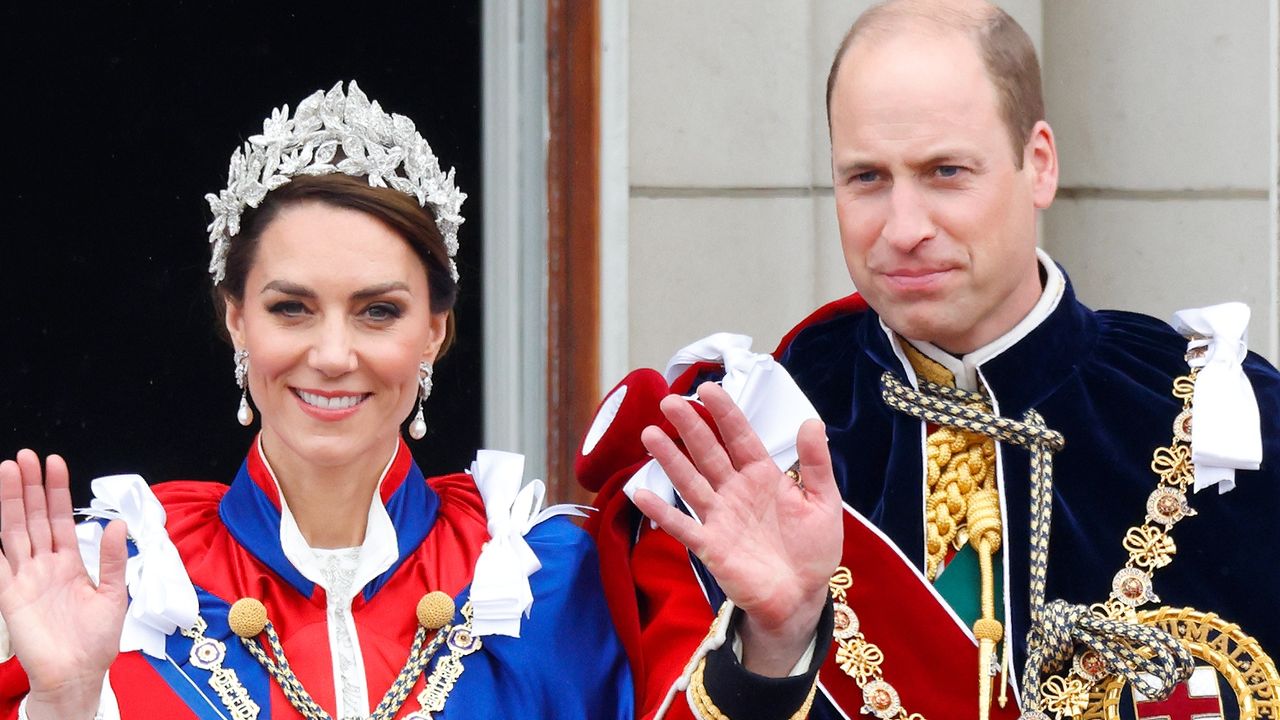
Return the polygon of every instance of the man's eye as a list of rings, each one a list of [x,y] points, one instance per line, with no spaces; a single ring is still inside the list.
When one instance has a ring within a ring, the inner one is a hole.
[[[939,177],[946,178],[952,178],[958,176],[962,169],[959,166],[944,165],[936,167],[936,172]]]
[[[270,313],[288,317],[300,316],[306,314],[307,310],[304,304],[298,301],[280,301],[269,306],[268,310]]]
[[[853,176],[852,180],[857,183],[871,183],[876,181],[880,175],[875,171],[867,171],[865,172],[859,173]]]
[[[399,318],[403,314],[400,308],[395,305],[387,303],[377,303],[367,308],[365,312],[367,316],[374,320],[390,320]]]

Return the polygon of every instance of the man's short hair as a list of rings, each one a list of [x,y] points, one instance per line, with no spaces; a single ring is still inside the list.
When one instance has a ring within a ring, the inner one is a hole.
[[[827,118],[830,124],[831,99],[842,59],[855,40],[867,36],[886,36],[909,26],[942,32],[959,31],[968,34],[978,47],[988,75],[997,91],[999,110],[1011,140],[1017,167],[1021,168],[1024,147],[1036,122],[1045,118],[1039,65],[1033,43],[1022,27],[1001,8],[983,3],[968,7],[952,2],[932,0],[889,0],[867,10],[854,23],[844,37],[836,53],[828,75],[826,91]]]

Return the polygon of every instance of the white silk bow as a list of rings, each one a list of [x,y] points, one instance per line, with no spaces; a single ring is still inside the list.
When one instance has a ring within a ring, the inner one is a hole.
[[[673,382],[691,366],[700,362],[724,363],[724,377],[720,384],[730,397],[740,408],[767,451],[781,470],[789,469],[797,460],[796,438],[800,426],[806,420],[818,417],[818,413],[787,371],[768,354],[755,353],[750,350],[752,340],[749,336],[726,333],[716,333],[681,349],[669,361],[665,374],[668,383]],[[674,506],[676,493],[669,477],[656,460],[650,460],[631,477],[623,488],[629,498],[640,488],[647,489]]]
[[[477,635],[504,635],[520,638],[521,617],[529,614],[533,600],[529,577],[541,568],[541,563],[524,537],[537,523],[558,515],[586,516],[583,506],[561,504],[542,509],[546,489],[541,479],[523,483],[524,457],[519,454],[493,450],[479,450],[471,468],[471,474],[484,500],[490,539],[484,546],[477,561],[470,591],[470,600],[473,612],[473,632]]]
[[[120,641],[120,652],[139,650],[156,659],[166,658],[165,641],[177,629],[194,627],[198,617],[198,602],[195,591],[176,548],[170,540],[165,527],[166,514],[158,500],[142,478],[136,475],[115,475],[95,479],[90,483],[94,494],[90,507],[79,511],[87,517],[123,521],[137,551],[126,563],[126,582],[130,600]],[[97,523],[81,523],[76,529],[82,558],[95,582],[99,564],[102,527]]]
[[[1172,325],[1189,339],[1190,365],[1200,368],[1196,379],[1192,410],[1192,458],[1195,468],[1194,489],[1198,491],[1216,484],[1220,494],[1235,488],[1235,469],[1258,470],[1262,457],[1260,419],[1255,393],[1241,366],[1247,354],[1246,337],[1250,311],[1246,304],[1233,302],[1203,308],[1183,310],[1175,314]]]

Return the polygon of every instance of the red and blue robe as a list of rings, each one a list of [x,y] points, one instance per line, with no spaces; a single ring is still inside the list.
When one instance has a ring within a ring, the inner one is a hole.
[[[228,628],[229,606],[244,596],[262,600],[300,683],[327,712],[335,714],[335,694],[324,590],[298,572],[286,557],[280,541],[281,505],[277,489],[256,444],[230,487],[208,482],[167,482],[152,488],[167,512],[166,527],[196,588],[207,637],[222,641],[227,649],[224,667],[232,668],[261,710],[261,719],[300,718],[279,687]],[[634,704],[630,670],[603,600],[594,546],[589,537],[565,517],[554,517],[533,527],[525,537],[542,566],[528,578],[535,599],[518,637],[483,636],[481,650],[463,657],[463,670],[438,718],[631,718]],[[402,442],[378,492],[395,529],[397,553],[393,564],[365,586],[350,606],[366,673],[370,709],[376,707],[406,661],[417,626],[415,607],[425,592],[442,589],[463,607],[480,550],[489,538],[483,501],[470,475],[462,473],[425,479]],[[210,673],[190,664],[191,640],[176,631],[167,639],[165,660],[135,652],[121,653],[108,674],[123,720],[158,718],[173,720],[231,717],[208,684]],[[13,720],[28,684],[16,657],[0,666],[0,719]],[[417,696],[434,667],[434,661],[417,681],[396,718],[403,718],[418,708]]]

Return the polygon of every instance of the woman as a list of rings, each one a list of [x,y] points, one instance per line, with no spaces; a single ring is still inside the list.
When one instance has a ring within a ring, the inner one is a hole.
[[[73,525],[65,462],[51,455],[43,468],[30,450],[0,465],[0,608],[16,657],[0,665],[0,718],[227,718],[630,717],[631,678],[601,598],[593,548],[566,518],[542,519],[573,511],[560,506],[539,512],[541,484],[522,484],[520,456],[482,451],[470,472],[424,480],[399,433],[400,423],[413,412],[409,435],[422,438],[433,364],[450,343],[458,274],[454,263],[462,195],[407,117],[386,114],[351,82],[276,111],[232,158],[226,189],[207,197],[214,212],[210,271],[243,394],[237,418],[250,425],[255,404],[262,428],[231,488],[210,483],[172,482],[149,489],[136,477],[96,479],[92,516],[112,522]]]

